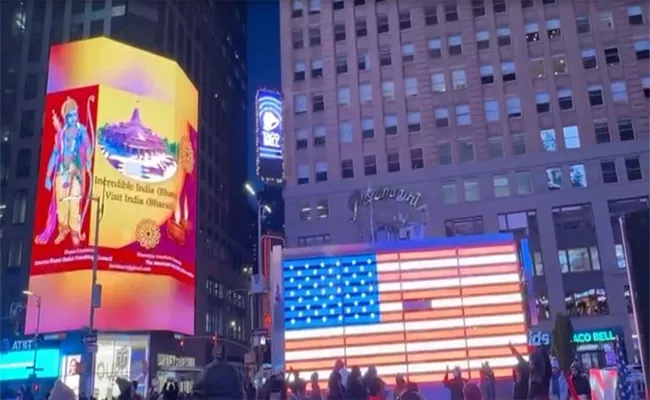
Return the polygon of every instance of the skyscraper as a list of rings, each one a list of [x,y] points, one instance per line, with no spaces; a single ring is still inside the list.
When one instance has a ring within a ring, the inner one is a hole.
[[[629,341],[631,334],[624,298],[625,268],[617,216],[648,205],[648,99],[650,95],[648,20],[648,2],[628,1],[623,2],[535,0],[476,0],[413,2],[382,0],[339,1],[296,0],[281,3],[282,77],[285,100],[286,185],[285,190],[287,246],[299,246],[410,239],[426,236],[453,236],[509,231],[528,239],[534,271],[531,285],[540,323],[534,329],[549,331],[553,314],[566,311],[575,317],[576,329],[622,327]],[[583,353],[585,365],[605,365],[603,349]]]
[[[243,266],[251,260],[250,250],[244,242],[247,233],[240,230],[238,222],[242,215],[250,213],[241,189],[246,172],[236,175],[231,171],[246,171],[246,157],[235,149],[235,143],[247,132],[246,75],[246,6],[239,2],[207,1],[201,2],[171,1],[146,2],[130,0],[73,0],[49,2],[27,0],[1,3],[3,53],[1,69],[2,110],[0,176],[1,194],[0,209],[2,233],[2,332],[4,338],[22,332],[23,317],[21,306],[25,300],[20,292],[27,287],[33,229],[34,203],[49,47],[55,44],[105,35],[122,42],[175,60],[190,78],[199,91],[199,162],[196,299],[195,334],[211,338],[214,332],[234,342],[247,342],[248,327],[245,294],[247,279],[242,272]],[[210,339],[199,343],[188,343],[187,348],[201,349],[193,352],[199,364],[210,358]],[[242,356],[241,346],[235,346],[227,353],[236,359]],[[177,346],[166,342],[166,352]]]

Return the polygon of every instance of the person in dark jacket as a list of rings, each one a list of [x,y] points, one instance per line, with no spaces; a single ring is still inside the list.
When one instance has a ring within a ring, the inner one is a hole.
[[[347,381],[346,389],[344,393],[344,399],[349,400],[364,400],[368,397],[365,389],[362,383],[362,378],[360,368],[357,366],[353,366],[351,370],[349,375]]]
[[[529,364],[530,368],[529,381],[529,386],[528,395],[530,400],[549,400],[549,390],[552,373],[550,358],[546,350],[539,346],[531,356]]]
[[[328,381],[328,391],[327,400],[343,400],[343,396],[345,389],[342,381],[342,377],[340,371],[344,368],[344,364],[342,360],[337,360]]]
[[[318,373],[314,372],[312,374],[310,378],[310,396],[311,400],[322,400],[322,393],[319,382],[319,377]]]
[[[222,358],[214,361],[207,365],[197,378],[194,384],[193,389],[197,399],[204,400],[245,400],[245,393],[242,379],[236,368],[225,361],[225,357]]]
[[[444,386],[449,389],[450,393],[450,400],[464,400],[463,389],[467,381],[466,379],[462,378],[461,370],[459,367],[455,367],[453,371],[453,377],[449,380],[449,366],[447,366],[445,374],[443,381]]]
[[[385,384],[383,380],[378,376],[377,371],[375,366],[371,365],[365,373],[362,381],[370,400],[379,400],[384,398],[385,394]]]
[[[583,373],[580,365],[576,361],[570,365],[571,379],[575,389],[578,396],[586,396],[587,400],[591,398],[591,391],[590,387],[589,378]]]
[[[528,362],[525,360],[512,344],[510,344],[510,349],[513,355],[517,358],[518,362],[513,371],[514,375],[514,379],[515,383],[513,393],[513,400],[527,400],[528,398],[529,380],[530,370]]]
[[[399,400],[423,400],[423,397],[419,391],[418,385],[416,383],[412,382],[408,382],[405,386],[404,392],[400,395]]]
[[[480,389],[484,399],[487,400],[496,400],[496,381],[494,372],[487,361],[482,366],[480,373]]]
[[[393,400],[398,400],[401,395],[406,389],[406,381],[403,376],[402,374],[397,374],[395,378],[395,386],[393,390],[392,396]]]

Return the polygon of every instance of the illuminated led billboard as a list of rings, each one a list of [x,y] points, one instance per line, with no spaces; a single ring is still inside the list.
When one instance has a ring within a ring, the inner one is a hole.
[[[89,324],[92,261],[96,234],[98,239],[99,262],[98,283],[102,288],[102,303],[95,313],[95,327],[100,330],[119,331],[142,330],[165,330],[193,334],[194,317],[195,242],[198,91],[175,62],[106,38],[96,38],[51,47],[44,113],[29,290],[42,298],[40,333],[79,329]],[[36,303],[29,298],[26,332],[34,332],[36,325]],[[99,206],[99,229],[94,229]]]
[[[396,374],[403,374],[414,382],[441,382],[448,365],[461,367],[465,378],[478,379],[482,363],[489,362],[497,377],[511,377],[513,367],[517,362],[509,347],[511,342],[521,354],[527,354],[527,335],[516,244],[509,233],[476,237],[461,237],[375,244],[319,247],[284,250],[279,273],[273,285],[284,295],[275,297],[282,304],[273,309],[282,313],[283,326],[279,335],[285,339],[280,357],[286,368],[300,371],[302,376],[309,376],[316,371],[320,377],[328,377],[336,359],[343,359],[348,367],[376,365],[379,375],[392,382]]]
[[[282,103],[281,94],[275,91],[264,89],[258,89],[256,97],[256,133],[257,153],[256,157],[257,167],[257,173],[260,179],[268,183],[282,183],[284,180],[284,138],[282,122]]]

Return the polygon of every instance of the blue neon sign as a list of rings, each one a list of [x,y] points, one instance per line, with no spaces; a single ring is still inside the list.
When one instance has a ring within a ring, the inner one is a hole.
[[[14,351],[0,354],[0,381],[18,380],[27,379],[32,373],[34,355],[34,351]],[[37,377],[44,378],[55,378],[59,376],[60,362],[60,351],[57,349],[42,349],[38,350],[36,367],[40,370],[36,372]]]

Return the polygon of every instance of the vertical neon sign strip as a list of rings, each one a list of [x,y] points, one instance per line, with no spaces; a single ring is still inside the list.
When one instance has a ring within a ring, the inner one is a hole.
[[[528,239],[524,238],[520,242],[521,259],[524,273],[524,279],[526,283],[528,303],[531,326],[535,326],[539,324],[535,296],[533,275],[533,264],[530,252]]]
[[[281,184],[284,180],[284,138],[282,120],[282,98],[279,92],[266,89],[258,89],[256,97],[256,169],[258,177],[268,183],[276,183]]]

